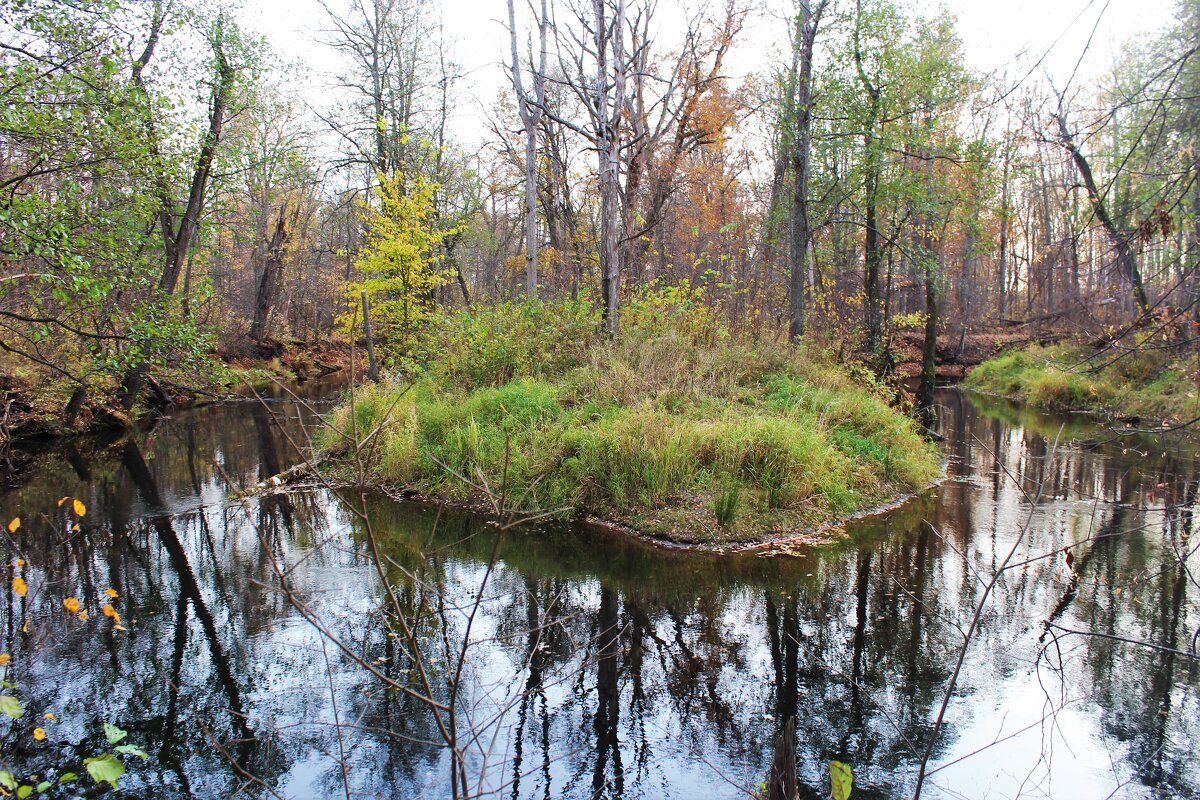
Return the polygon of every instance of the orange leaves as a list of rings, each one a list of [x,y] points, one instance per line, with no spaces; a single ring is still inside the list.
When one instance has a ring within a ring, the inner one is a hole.
[[[102,593],[107,597],[114,599],[119,596],[117,591],[112,588],[108,588]]]
[[[77,516],[82,517],[86,515],[87,509],[84,503],[77,499],[73,499],[73,510]]]
[[[77,598],[69,597],[63,600],[64,607],[71,613],[75,614],[79,613],[81,607]]]
[[[21,524],[20,517],[14,517],[9,523],[7,527],[9,533],[14,533],[20,528]]]
[[[0,666],[6,666],[11,663],[11,655],[8,653],[0,653]]]
[[[37,741],[42,741],[46,739],[46,733],[44,729],[40,727],[36,727],[33,732],[33,738]]]
[[[28,591],[28,587],[24,579],[20,577],[14,577],[12,581],[12,589],[19,597],[25,597]]]

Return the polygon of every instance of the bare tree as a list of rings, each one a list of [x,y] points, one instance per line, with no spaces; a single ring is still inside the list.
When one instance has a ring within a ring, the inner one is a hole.
[[[526,94],[521,74],[522,70],[519,58],[514,6],[514,0],[508,0],[508,14],[511,51],[511,69],[510,74],[525,135],[525,235],[526,257],[526,295],[532,299],[537,296],[537,161],[537,134],[545,103],[547,44],[549,17],[546,0],[541,0],[540,14],[536,16],[538,31],[539,56],[536,68],[532,69],[533,91],[532,98]]]

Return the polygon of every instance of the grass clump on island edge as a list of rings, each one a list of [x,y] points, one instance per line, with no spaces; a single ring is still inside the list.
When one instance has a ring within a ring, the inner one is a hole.
[[[355,427],[359,437],[383,425],[375,440],[362,449],[372,481],[455,502],[477,502],[483,482],[495,492],[505,483],[510,501],[519,498],[523,510],[560,510],[563,515],[587,514],[674,540],[707,543],[765,538],[774,533],[800,530],[877,505],[928,484],[940,474],[939,454],[908,418],[890,408],[877,392],[821,358],[731,335],[686,293],[677,290],[641,296],[623,310],[621,335],[611,342],[599,335],[596,309],[584,303],[537,303],[473,309],[441,318],[424,342],[420,371],[411,384],[367,387],[334,414],[325,442],[334,455],[348,456],[345,444]]]
[[[1200,416],[1200,373],[1194,356],[1187,360],[1173,356],[1168,350],[1150,348],[1097,353],[1083,346],[1062,345],[1047,347],[1033,346],[1003,354],[978,365],[968,376],[964,384],[969,389],[1021,400],[1037,407],[1057,411],[1084,411],[1113,416],[1134,417],[1167,421],[1182,421]]]

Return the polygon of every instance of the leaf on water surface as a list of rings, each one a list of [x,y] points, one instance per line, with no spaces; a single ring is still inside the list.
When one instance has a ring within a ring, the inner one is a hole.
[[[15,791],[18,785],[14,775],[8,771],[0,771],[0,787]]]
[[[63,600],[64,607],[71,613],[74,614],[79,613],[80,609],[80,604],[77,598],[69,597]]]
[[[22,597],[26,596],[28,589],[27,585],[24,579],[20,577],[15,577],[12,581],[12,589],[17,595]]]
[[[21,521],[19,517],[14,517],[10,522],[7,527],[10,533],[15,533],[19,529],[21,525]]]
[[[87,509],[84,503],[77,499],[73,499],[73,509],[76,515],[82,517],[86,515]]]
[[[84,759],[85,765],[90,776],[98,783],[107,782],[111,784],[114,789],[118,788],[118,779],[125,774],[125,768],[123,763],[111,754],[105,754],[98,757]]]
[[[18,698],[14,696],[5,694],[0,696],[0,711],[13,719],[17,719],[24,715],[24,711]]]
[[[838,761],[831,761],[829,765],[831,781],[833,800],[848,800],[852,791],[853,779],[851,768],[847,765]]]
[[[116,751],[124,755],[134,755],[139,756],[144,759],[148,759],[148,754],[143,750],[134,745],[122,745],[115,748]]]
[[[44,728],[38,727],[33,730],[33,738],[37,741],[43,741],[46,737],[46,733]]]
[[[108,723],[104,723],[103,728],[107,739],[110,745],[114,745],[126,738],[127,732],[114,725]]]

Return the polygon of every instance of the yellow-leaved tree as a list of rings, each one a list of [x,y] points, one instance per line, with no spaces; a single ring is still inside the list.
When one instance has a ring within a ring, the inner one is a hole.
[[[434,197],[440,186],[419,176],[381,176],[379,186],[374,192],[375,203],[363,203],[366,242],[355,264],[361,280],[347,284],[346,295],[352,308],[356,308],[362,291],[366,290],[371,308],[371,326],[381,341],[403,353],[409,336],[425,322],[434,310],[436,289],[453,280],[455,272],[437,267],[443,258],[440,248],[446,238],[458,233],[458,229],[438,229]],[[348,313],[341,318],[348,331],[362,321],[361,310]]]

